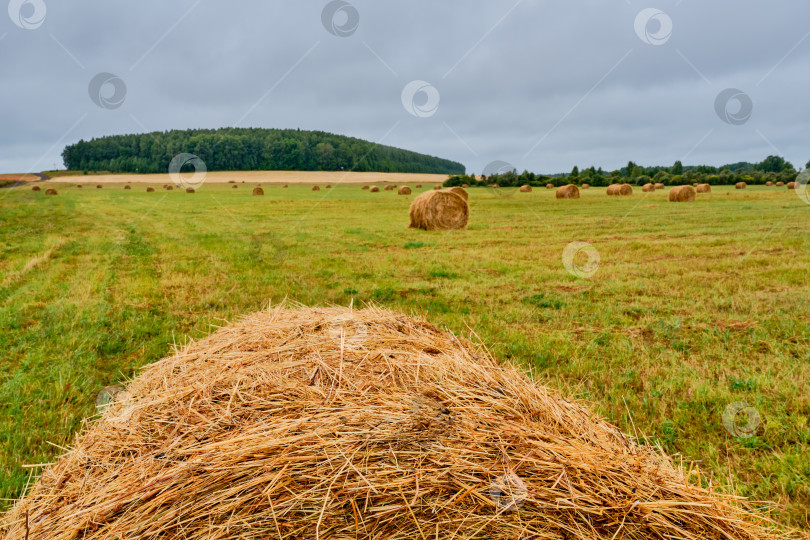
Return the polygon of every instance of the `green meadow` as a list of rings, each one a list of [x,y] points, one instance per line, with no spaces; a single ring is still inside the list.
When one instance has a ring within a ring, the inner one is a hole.
[[[107,184],[102,190],[57,183],[58,196],[14,188],[0,191],[0,500],[0,510],[6,510],[40,469],[24,465],[50,463],[68,448],[85,420],[95,415],[95,396],[106,385],[125,383],[143,366],[245,314],[285,301],[309,305],[375,305],[414,314],[483,344],[501,361],[518,363],[538,381],[585,403],[626,432],[701,470],[695,480],[764,502],[780,523],[810,530],[810,206],[785,188],[750,187],[742,192],[723,186],[691,203],[668,203],[666,190],[624,198],[606,197],[604,187],[583,191],[580,200],[555,200],[553,191],[538,188],[531,193],[471,188],[471,221],[465,231],[429,232],[408,229],[409,197],[390,191],[370,193],[353,184],[314,192],[307,186],[264,186],[265,197],[252,197],[250,184],[205,185],[195,194]],[[591,278],[577,277],[563,267],[562,252],[573,241],[590,243],[601,261]],[[731,418],[730,431],[723,423],[724,410],[741,401],[759,414]]]

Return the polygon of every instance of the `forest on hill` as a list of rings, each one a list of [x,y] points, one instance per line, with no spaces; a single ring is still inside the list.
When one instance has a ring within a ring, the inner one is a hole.
[[[166,173],[174,156],[185,153],[194,154],[202,160],[209,171],[228,170],[280,170],[335,171],[462,174],[466,171],[464,165],[452,161],[359,139],[317,131],[249,128],[224,128],[213,130],[178,130],[140,134],[108,136],[87,141],[82,140],[65,148],[62,155],[67,170],[106,171],[117,173]]]

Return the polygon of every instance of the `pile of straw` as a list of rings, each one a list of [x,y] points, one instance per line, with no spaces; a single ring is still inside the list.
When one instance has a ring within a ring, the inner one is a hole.
[[[408,195],[412,194],[412,191],[410,187],[406,186],[403,186],[398,189],[398,195]]]
[[[771,181],[767,181],[765,185],[769,187],[774,186],[774,183]]]
[[[747,188],[747,184],[744,182],[739,182],[735,184],[735,189],[745,189]]]
[[[449,190],[428,191],[415,198],[410,207],[410,227],[426,230],[453,230],[466,228],[469,218],[469,207],[467,201],[461,196]]]
[[[36,186],[36,185],[32,187],[32,191],[38,192],[36,191],[41,191],[41,190],[40,186]]]
[[[532,187],[529,185],[524,185],[520,187],[520,192],[526,193],[531,192],[532,192]]]
[[[784,187],[785,185],[785,183],[781,181],[780,181],[776,183],[776,186],[779,187]]]
[[[263,310],[146,368],[77,439],[73,449],[45,471],[26,496],[0,522],[0,539],[88,540],[181,538],[188,540],[259,539],[384,539],[703,540],[774,540],[781,537],[763,519],[744,510],[743,501],[699,486],[698,480],[652,448],[640,446],[586,408],[535,383],[511,366],[498,365],[485,351],[426,322],[386,311],[335,309]]]
[[[58,195],[57,190],[53,189],[54,188],[50,188],[45,191],[45,195]]]
[[[642,192],[653,192],[656,190],[655,185],[651,183],[647,183],[642,186]]]
[[[195,193],[195,189],[190,187],[189,186],[186,190],[185,189],[186,193]]]
[[[422,188],[422,184],[417,184],[415,187],[418,189],[421,189]]]
[[[314,191],[320,191],[320,187],[318,185],[314,185],[311,190]]]
[[[370,188],[370,186],[369,185],[365,185],[360,189],[365,190],[369,190]]]
[[[613,184],[607,187],[607,195],[612,196],[631,196],[633,193],[632,185],[626,183],[622,184]]]
[[[124,188],[124,190],[131,190],[131,185],[125,185]]]
[[[391,185],[386,185],[384,189],[386,191],[390,191],[395,189],[395,186]]]
[[[794,190],[796,185],[796,182],[790,182],[786,184],[788,190]]]
[[[264,190],[260,187],[255,187],[252,191],[252,195],[257,196],[263,196],[264,194]]]
[[[580,199],[580,194],[579,189],[574,184],[569,184],[561,187],[556,190],[556,199]]]
[[[586,183],[581,185],[581,189],[584,190],[589,189],[591,186],[588,184]]]
[[[706,183],[702,184],[698,184],[696,188],[696,192],[699,193],[711,193],[711,188],[710,184]]]
[[[655,183],[654,186],[656,190],[664,189],[665,187],[666,186],[662,183]]]
[[[146,192],[150,193],[155,192],[155,189],[152,187],[147,187],[146,190]]]
[[[375,186],[372,186],[369,191],[373,193],[379,192],[380,191],[379,187]]]
[[[232,189],[238,189],[238,185],[234,185],[233,184]]]
[[[548,183],[546,186],[547,189],[553,189],[555,188],[554,184]]]
[[[696,192],[693,187],[688,185],[678,186],[672,188],[669,193],[669,202],[694,202],[696,198]]]
[[[100,184],[99,184],[95,187],[98,189],[102,189],[104,187]]]
[[[435,184],[434,186],[434,190],[439,190],[443,189],[443,186],[440,184]]]

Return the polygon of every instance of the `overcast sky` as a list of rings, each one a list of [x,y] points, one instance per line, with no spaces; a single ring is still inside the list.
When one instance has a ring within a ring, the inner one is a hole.
[[[336,4],[321,0],[141,0],[137,2],[88,0],[11,0],[7,17],[0,9],[0,100],[0,172],[39,171],[63,166],[60,153],[67,143],[107,135],[160,130],[232,126],[313,129],[343,134],[456,160],[478,174],[493,160],[504,160],[519,169],[553,173],[592,165],[614,170],[632,160],[644,165],[759,161],[770,154],[781,154],[799,167],[810,159],[810,3],[806,0],[761,1],[635,0],[407,0],[353,0]]]

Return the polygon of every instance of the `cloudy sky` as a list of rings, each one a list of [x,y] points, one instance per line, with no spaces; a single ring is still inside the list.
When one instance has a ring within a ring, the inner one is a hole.
[[[639,0],[356,0],[334,3],[324,0],[178,0],[100,1],[10,0],[7,17],[0,11],[0,100],[0,172],[40,171],[62,166],[61,151],[66,144],[103,135],[161,130],[231,126],[316,129],[357,137],[460,161],[472,172],[479,172],[496,159],[536,172],[567,172],[575,165],[617,168],[632,160],[645,165],[670,164],[679,159],[688,164],[758,161],[770,154],[782,155],[800,167],[810,158],[810,4],[805,0],[760,1],[742,0],[662,0],[654,4]]]

